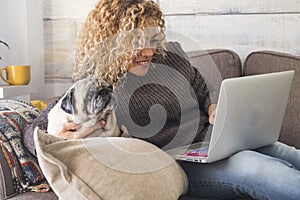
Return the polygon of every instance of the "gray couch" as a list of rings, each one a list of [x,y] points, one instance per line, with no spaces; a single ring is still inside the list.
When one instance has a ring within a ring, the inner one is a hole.
[[[215,76],[213,68],[217,67],[221,74],[222,79],[233,77],[243,76],[288,70],[295,70],[295,77],[292,88],[281,133],[280,140],[286,143],[294,146],[300,148],[300,89],[300,57],[278,52],[266,51],[259,51],[249,54],[242,66],[239,56],[233,51],[225,49],[216,49],[212,50],[188,52],[188,56],[191,62],[202,70],[202,73],[206,74],[208,79],[212,82],[213,86],[218,89],[222,80]],[[45,193],[35,193],[31,192],[20,194],[15,194],[8,165],[1,150],[0,152],[0,199],[13,199],[20,200],[25,199],[48,200],[57,199],[57,196],[53,192]],[[179,200],[196,200],[197,198],[182,196]]]

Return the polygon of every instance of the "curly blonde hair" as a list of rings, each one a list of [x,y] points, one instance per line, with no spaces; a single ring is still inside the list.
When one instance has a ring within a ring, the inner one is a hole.
[[[144,48],[145,44],[145,29],[153,27],[158,30],[158,45],[154,56],[161,56],[165,45],[165,23],[162,12],[156,3],[152,1],[142,0],[99,0],[94,9],[89,14],[84,24],[76,42],[76,46],[74,59],[73,79],[76,80],[90,76],[97,76],[109,82],[110,84],[115,85],[120,79],[124,77],[127,71],[127,67],[132,63],[132,57],[138,49]]]

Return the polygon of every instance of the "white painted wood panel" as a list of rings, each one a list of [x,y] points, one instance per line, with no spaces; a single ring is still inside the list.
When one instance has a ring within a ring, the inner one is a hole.
[[[230,14],[243,13],[247,14],[266,13],[300,13],[300,0],[183,0],[160,0],[159,5],[166,15],[187,14]]]
[[[46,78],[52,78],[56,77],[65,78],[70,78],[72,71],[72,63],[71,58],[73,50],[75,38],[76,38],[77,26],[77,20],[48,20],[44,22],[45,34],[44,33],[45,48],[45,69],[46,67],[45,74]]]
[[[272,15],[269,14],[265,15],[221,15],[193,16],[167,16],[166,19],[168,34],[172,40],[181,40],[184,46],[185,50],[193,50],[196,48],[229,48],[235,51],[243,58],[251,51],[262,49],[274,50],[292,53],[293,54],[300,55],[300,14],[276,14]],[[174,32],[178,34],[174,36]]]
[[[93,9],[98,0],[44,0],[44,18],[49,19],[74,19],[72,18],[79,19],[84,18],[88,15],[89,11]]]

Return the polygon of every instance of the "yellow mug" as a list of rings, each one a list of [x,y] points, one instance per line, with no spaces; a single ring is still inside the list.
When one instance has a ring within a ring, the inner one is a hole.
[[[8,66],[1,68],[0,69],[0,76],[2,79],[4,81],[10,84],[11,85],[27,85],[30,81],[31,76],[30,65],[15,65],[13,66]],[[3,75],[3,71],[6,71],[6,79]]]

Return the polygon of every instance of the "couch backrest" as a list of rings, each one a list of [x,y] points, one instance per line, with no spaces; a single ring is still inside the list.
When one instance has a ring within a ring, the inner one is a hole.
[[[244,76],[276,72],[290,70],[295,70],[295,75],[292,86],[291,92],[289,98],[284,120],[281,131],[280,140],[281,141],[290,145],[300,148],[300,56],[294,56],[289,54],[271,51],[256,51],[258,52],[253,52],[247,56],[243,66]]]
[[[227,49],[212,49],[210,50],[205,50],[186,52],[189,58],[191,63],[198,69],[204,78],[206,78],[209,84],[218,92],[220,88],[222,80],[227,78],[238,77],[242,75],[242,71],[241,62],[240,58],[237,53],[231,50]]]

